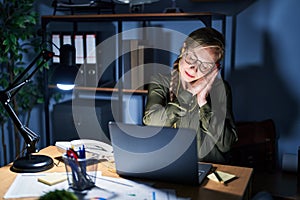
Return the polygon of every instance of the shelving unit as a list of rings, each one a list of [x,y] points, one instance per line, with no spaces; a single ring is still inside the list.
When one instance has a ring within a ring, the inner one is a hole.
[[[44,30],[44,35],[43,37],[46,41],[49,37],[49,26],[54,23],[65,23],[70,25],[69,28],[71,27],[71,32],[75,32],[79,31],[80,24],[85,23],[99,23],[99,27],[102,23],[115,23],[116,27],[114,35],[122,32],[124,27],[122,26],[126,22],[141,22],[142,27],[148,26],[147,22],[162,21],[166,22],[187,21],[199,20],[201,22],[206,26],[211,27],[213,20],[220,20],[222,24],[222,32],[225,33],[225,15],[221,14],[206,12],[200,12],[198,13],[147,13],[125,14],[112,14],[90,15],[74,15],[52,16],[42,16],[41,20],[42,30]],[[94,87],[86,87],[82,86],[76,87],[76,91],[94,91],[98,93],[107,93],[118,92],[118,110],[122,111],[123,101],[123,95],[127,93],[132,93],[144,95],[147,93],[147,90],[133,90],[124,88],[122,83],[120,83],[117,88],[113,88],[104,86]],[[49,84],[47,70],[45,73],[45,104],[46,136],[46,140],[48,144],[50,140],[50,130],[49,89],[55,88],[56,86]],[[122,76],[125,74],[124,68],[121,49],[122,49],[121,42],[122,38],[117,37],[117,43],[116,52],[115,58],[117,58],[116,63],[114,69],[116,80],[122,80]],[[122,116],[122,112],[120,112],[120,117],[115,120],[123,121]]]

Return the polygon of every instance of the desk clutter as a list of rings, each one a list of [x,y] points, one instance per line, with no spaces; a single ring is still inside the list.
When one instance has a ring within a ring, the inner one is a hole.
[[[69,185],[65,168],[65,164],[63,160],[60,161],[55,158],[60,157],[66,153],[65,151],[61,152],[56,146],[50,146],[41,150],[40,153],[54,158],[55,166],[48,171],[36,173],[18,173],[10,172],[10,165],[5,166],[0,168],[1,185],[0,190],[0,196],[4,199],[14,199],[18,198],[23,199],[37,199],[56,190],[65,190],[75,195],[82,200],[86,199],[90,200],[97,199],[110,199],[135,200],[146,199],[150,200],[157,199],[169,200],[198,199],[225,199],[231,200],[242,199],[249,196],[251,191],[249,187],[254,169],[227,165],[213,164],[213,172],[217,172],[223,181],[226,179],[218,172],[224,172],[233,174],[238,178],[234,178],[226,184],[222,184],[218,179],[218,182],[206,178],[205,182],[199,186],[189,186],[181,184],[170,184],[166,183],[162,184],[155,181],[147,181],[143,179],[136,181],[123,177],[119,177],[116,173],[109,169],[114,165],[110,162],[111,166],[106,166],[108,161],[103,159],[101,155],[99,161],[96,174],[95,182],[93,187],[77,194]]]
[[[87,150],[83,144],[79,145],[77,140],[72,147],[67,147],[62,155],[62,159],[63,163],[60,162],[58,166],[64,164],[66,172],[31,173],[19,173],[10,187],[4,196],[4,199],[17,198],[38,198],[50,193],[57,191],[65,191],[73,193],[78,199],[89,200],[99,199],[103,200],[107,199],[138,200],[142,199],[147,200],[184,200],[181,198],[177,198],[175,190],[171,189],[156,189],[148,182],[137,182],[122,178],[117,178],[102,176],[102,172],[97,170],[98,163],[108,161],[101,158],[101,155]],[[70,145],[65,143],[66,146]]]
[[[66,153],[63,156],[63,162],[64,160],[66,170],[68,183],[70,187],[71,188],[77,191],[83,191],[87,189],[90,189],[95,186],[95,182],[97,171],[98,162],[99,158],[99,154],[85,152],[85,148],[83,144],[80,148],[76,150],[72,148],[67,149]]]
[[[112,146],[106,143],[100,141],[88,139],[77,139],[79,140],[65,141],[57,141],[55,144],[56,147],[59,152],[64,153],[69,149],[71,148],[80,149],[78,148],[84,145],[85,149],[85,153],[86,152],[97,154],[99,155],[99,159],[102,160],[106,160],[113,163],[114,161],[113,149]]]
[[[126,200],[138,200],[142,199],[149,200],[184,200],[181,198],[177,198],[175,190],[167,189],[157,189],[148,184],[144,184],[121,178],[115,178],[103,176],[102,175],[101,171],[98,171],[94,187],[80,194],[73,192],[79,199],[89,200],[98,199],[106,200],[104,199],[119,200],[119,199]],[[48,193],[57,190],[74,191],[69,189],[69,186],[67,181],[60,182],[56,184],[52,185],[44,184],[37,179],[47,176],[51,176],[55,174],[62,176],[66,176],[66,173],[19,173],[16,178],[4,196],[4,199],[17,198],[37,198]]]

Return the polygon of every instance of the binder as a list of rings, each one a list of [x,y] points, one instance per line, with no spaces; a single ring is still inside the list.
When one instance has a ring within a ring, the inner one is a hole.
[[[71,35],[63,35],[63,44],[72,44],[72,39]]]
[[[129,89],[135,88],[136,90],[138,83],[138,75],[137,68],[136,68],[138,64],[138,42],[140,42],[136,39],[127,39],[122,41],[123,53],[123,65],[125,74],[123,78],[124,83],[123,84],[124,88]]]
[[[84,46],[83,35],[80,34],[80,35],[75,34],[74,39],[74,44],[76,51],[76,64],[84,64]]]
[[[138,61],[139,57],[138,52],[139,41],[135,39],[131,39],[133,40],[130,40],[130,52],[131,60],[130,58],[131,74],[131,88],[133,89],[137,89],[139,85],[139,74]]]
[[[52,51],[54,52],[55,56],[53,58],[53,63],[59,63],[60,61],[59,54],[60,54],[59,50],[60,46],[60,34],[52,34]]]
[[[145,51],[146,45],[141,44],[141,45],[138,46],[138,76],[139,87],[136,89],[140,89],[143,90],[144,88],[145,81],[144,78],[145,64]]]
[[[85,36],[85,49],[86,55],[84,71],[85,81],[85,85],[88,87],[97,87],[98,85],[98,76],[99,70],[97,64],[96,45],[97,45],[96,40],[96,34],[94,33],[87,33]]]
[[[96,34],[86,34],[86,52],[87,50],[86,63],[89,64],[96,64]]]
[[[141,89],[147,90],[148,88],[148,84],[150,83],[151,79],[152,76],[158,73],[158,71],[156,70],[159,65],[152,63],[156,63],[154,55],[156,54],[155,50],[151,44],[147,44],[146,41],[141,48],[141,53],[140,57],[141,61],[140,65],[142,65],[142,67],[140,69],[140,76],[142,80],[139,80],[143,82],[143,87],[138,88]],[[160,53],[159,55],[161,55]]]
[[[84,62],[85,57],[84,56],[84,34],[80,33],[75,33],[74,36],[74,44],[76,51],[76,59],[75,61],[78,68],[78,72],[76,82],[75,84],[79,86],[83,86],[85,85]]]

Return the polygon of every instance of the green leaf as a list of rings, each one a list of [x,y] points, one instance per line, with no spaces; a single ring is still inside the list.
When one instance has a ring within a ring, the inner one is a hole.
[[[9,44],[9,40],[5,39],[4,40],[2,44],[4,45],[8,45]]]
[[[9,39],[12,43],[12,45],[17,45],[17,38],[14,34],[10,34]]]
[[[38,104],[40,104],[44,103],[44,98],[38,98],[37,101]]]
[[[32,24],[36,24],[36,20],[35,16],[28,16],[27,18],[27,22],[31,23]]]

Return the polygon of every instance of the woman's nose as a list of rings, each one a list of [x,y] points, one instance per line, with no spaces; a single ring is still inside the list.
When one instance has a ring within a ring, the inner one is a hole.
[[[198,71],[198,67],[196,65],[192,64],[191,65],[190,63],[189,68],[195,71],[196,73]]]

